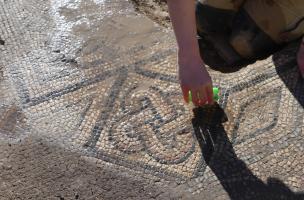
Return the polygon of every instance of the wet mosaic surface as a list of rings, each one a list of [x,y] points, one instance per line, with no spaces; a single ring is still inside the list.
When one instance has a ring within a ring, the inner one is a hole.
[[[11,1],[0,0],[0,67],[0,195],[1,199],[226,199],[304,199],[304,153],[304,109],[304,81],[299,76],[295,60],[296,44],[291,45],[273,56],[232,73],[222,73],[209,69],[215,86],[220,87],[221,95],[218,106],[193,110],[183,103],[176,73],[176,48],[172,31],[156,24],[146,17],[136,13],[130,2],[121,0],[63,1],[54,0],[41,2],[34,0],[21,1],[17,0]]]

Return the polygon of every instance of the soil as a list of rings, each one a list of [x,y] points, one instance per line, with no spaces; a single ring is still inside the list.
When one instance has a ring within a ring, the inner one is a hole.
[[[168,11],[167,5],[165,0],[131,0],[131,1],[134,5],[136,10],[141,13],[145,15],[157,23],[165,27],[169,27],[171,26]]]

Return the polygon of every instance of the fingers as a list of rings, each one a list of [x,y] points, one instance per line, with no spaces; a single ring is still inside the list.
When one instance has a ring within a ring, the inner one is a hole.
[[[210,84],[202,86],[199,88],[195,89],[187,87],[182,87],[183,96],[186,103],[190,103],[191,102],[196,106],[202,106],[206,104],[214,104],[213,93],[212,85]],[[188,92],[191,91],[191,94]]]
[[[200,90],[198,89],[194,89],[191,91],[192,93],[193,104],[196,106],[199,106],[200,102]]]
[[[211,85],[210,84],[205,87],[205,88],[208,104],[209,104],[213,105],[214,103],[213,94],[213,90]]]
[[[202,106],[208,102],[207,97],[205,86],[203,86],[197,89],[190,89],[190,90],[184,87],[185,88],[182,88],[184,99],[186,103],[190,103],[191,102],[196,106]],[[191,91],[191,94],[188,92]]]
[[[198,105],[201,106],[202,106],[207,103],[207,96],[205,90],[206,92],[205,87],[206,86],[202,86],[199,90],[198,95],[199,93],[199,98]]]
[[[184,100],[186,103],[189,103],[189,93],[190,89],[187,87],[182,87],[182,89]]]

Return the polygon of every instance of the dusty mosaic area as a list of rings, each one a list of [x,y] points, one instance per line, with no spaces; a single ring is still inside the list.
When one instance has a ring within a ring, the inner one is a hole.
[[[166,4],[166,0],[131,0],[136,10],[137,11],[145,15],[157,23],[165,27],[171,27],[170,18],[168,13],[168,9]]]
[[[183,103],[176,74],[175,44],[172,31],[155,24],[149,19],[137,13],[130,2],[121,0],[68,1],[0,0],[0,48],[1,54],[0,67],[0,199],[229,199],[303,199],[304,183],[303,158],[304,144],[304,109],[304,82],[299,76],[294,57],[297,44],[293,44],[271,57],[233,73],[221,73],[210,69],[214,84],[220,88],[221,94],[218,106],[192,110]]]

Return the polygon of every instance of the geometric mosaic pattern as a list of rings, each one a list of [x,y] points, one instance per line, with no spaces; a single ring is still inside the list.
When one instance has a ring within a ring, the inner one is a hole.
[[[174,37],[172,31],[161,27],[135,12],[129,1],[51,1],[47,3],[35,1],[0,1],[0,33],[0,37],[5,43],[0,43],[0,50],[4,52],[1,60],[0,77],[0,137],[1,143],[17,143],[29,137],[41,137],[49,143],[60,145],[104,165],[111,165],[116,171],[140,173],[138,180],[148,179],[159,180],[161,185],[179,184],[178,192],[167,191],[173,193],[182,193],[180,199],[199,199],[203,196],[209,199],[301,199],[304,188],[303,170],[304,130],[304,81],[299,75],[295,60],[297,44],[293,44],[267,59],[255,63],[232,73],[222,73],[208,68],[214,84],[221,90],[218,106],[226,120],[212,123],[221,118],[208,110],[198,110],[199,115],[183,102],[176,73],[176,54]],[[20,176],[20,170],[11,168],[8,173],[18,174],[9,180],[8,187]],[[0,185],[2,191],[9,191],[6,186]],[[6,194],[0,192],[0,197],[7,198]],[[46,159],[46,167],[52,162]],[[25,180],[31,180],[24,172]],[[40,174],[51,173],[46,170]],[[9,16],[21,16],[16,19]],[[40,184],[32,187],[41,188]],[[6,175],[0,173],[3,179]]]

